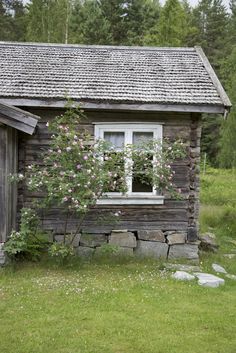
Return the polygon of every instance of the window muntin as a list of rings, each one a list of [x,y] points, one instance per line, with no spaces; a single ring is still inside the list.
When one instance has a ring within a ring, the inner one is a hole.
[[[141,142],[154,139],[157,140],[162,140],[162,125],[150,123],[151,124],[141,124],[137,123],[133,124],[129,123],[117,124],[112,123],[108,124],[100,123],[95,124],[95,138],[105,139],[105,140],[110,142],[114,146],[113,151],[121,151],[123,146],[129,144],[133,144],[137,145]],[[131,199],[136,199],[155,198],[164,199],[158,192],[155,187],[150,185],[141,183],[137,176],[131,175],[128,172],[126,179],[128,190],[126,194],[122,196],[122,193],[116,192],[109,192],[105,195],[111,198],[122,198],[127,197]],[[124,163],[124,167],[128,169],[128,166],[133,163],[132,161],[132,157],[125,159]]]

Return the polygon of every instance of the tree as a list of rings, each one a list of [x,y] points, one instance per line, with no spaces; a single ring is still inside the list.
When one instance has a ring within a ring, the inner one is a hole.
[[[123,0],[99,0],[98,2],[102,13],[104,17],[109,23],[109,29],[111,37],[111,41],[109,44],[117,45],[126,43],[127,35],[125,25],[125,18],[127,14],[127,1]]]
[[[112,41],[112,36],[110,32],[110,24],[108,20],[104,16],[98,2],[94,0],[87,0],[82,4],[81,2],[77,2],[74,8],[72,13],[71,26],[71,40],[73,43],[92,44],[110,44]]]
[[[157,44],[161,46],[184,46],[185,40],[187,33],[187,20],[185,11],[183,5],[177,0],[167,0],[161,12],[160,17],[159,23],[157,29],[158,35]]]
[[[127,14],[125,18],[125,23],[127,34],[126,44],[131,45],[141,45],[146,44],[150,41],[150,37],[152,34],[152,30],[158,21],[160,13],[160,6],[159,1],[155,0],[128,0],[127,3]]]
[[[230,0],[230,5],[231,15],[229,21],[229,29],[230,45],[236,45],[236,0]]]
[[[228,26],[229,22],[228,15],[226,9],[221,0],[201,0],[198,5],[193,11],[194,19],[194,24],[198,31],[195,38],[195,44],[202,46],[205,52],[211,63],[215,69],[219,74],[220,65],[220,61],[224,58],[226,51],[228,47]]]
[[[33,0],[28,6],[28,14],[27,37],[27,41],[45,42],[68,43],[68,33],[70,13],[72,4],[70,0]]]
[[[229,18],[226,9],[223,5],[222,0],[201,0],[197,6],[193,11],[193,26],[197,28],[197,30],[189,42],[189,44],[202,46],[210,62],[218,74],[222,79],[222,74],[221,67],[226,55],[229,50]],[[217,156],[220,148],[220,132],[222,124],[222,117],[215,115],[203,119],[203,125],[201,146],[202,151],[206,152],[210,163],[214,165],[218,165],[218,160]]]
[[[221,135],[220,144],[221,150],[220,148],[219,158],[220,166],[228,168],[232,167],[236,167],[236,107],[235,109],[236,101],[236,46],[234,46],[231,54],[224,63],[221,70],[222,75],[227,82],[226,84],[232,104],[232,109],[227,121],[224,122]]]
[[[202,118],[202,130],[201,147],[201,151],[203,155],[205,152],[207,156],[207,160],[212,166],[217,167],[218,165],[218,157],[217,159],[220,149],[220,142],[219,144],[221,127],[222,127],[223,117],[220,115],[213,115],[209,116],[204,114]]]
[[[25,41],[26,23],[26,10],[24,5],[21,0],[1,0],[0,3],[0,40],[17,41]]]
[[[10,33],[11,29],[11,17],[9,13],[8,13],[3,0],[0,3],[0,19],[1,17],[0,26],[0,39],[3,40],[9,40]]]

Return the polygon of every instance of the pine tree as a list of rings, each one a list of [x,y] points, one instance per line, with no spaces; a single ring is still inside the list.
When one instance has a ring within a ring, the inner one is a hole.
[[[186,24],[187,30],[185,40],[184,46],[185,45],[189,47],[192,47],[196,45],[196,39],[198,32],[198,30],[194,22],[194,10],[190,5],[188,1],[189,0],[183,0],[182,3],[182,5],[184,9],[186,17]]]
[[[11,17],[6,8],[5,4],[6,3],[2,0],[0,2],[0,19],[1,17],[0,26],[0,40],[9,40],[9,38],[11,31]]]
[[[73,43],[89,44],[108,44],[112,43],[112,37],[110,31],[110,24],[108,20],[104,16],[102,12],[98,2],[94,0],[87,0],[82,4],[81,2],[77,2],[74,8],[72,15],[72,20],[71,29],[72,33],[71,35],[71,39]]]
[[[10,40],[19,41],[25,41],[26,39],[26,10],[23,1],[17,0],[13,0],[11,4],[13,20],[12,25],[12,39]]]
[[[232,104],[232,108],[230,113],[228,119],[224,122],[220,141],[220,147],[221,147],[219,155],[220,166],[228,168],[232,167],[236,167],[236,46],[234,46],[231,54],[228,58],[224,63],[222,67],[222,74],[226,82],[227,79],[226,87],[227,87]]]
[[[101,0],[98,2],[103,16],[109,23],[109,29],[111,37],[111,43],[108,44],[111,44],[117,45],[126,43],[127,41],[127,34],[125,24],[125,18],[127,14],[127,1],[123,0]]]
[[[0,3],[0,40],[17,41],[25,41],[26,21],[26,14],[25,7],[22,0],[1,0]]]
[[[228,26],[229,22],[228,15],[226,9],[221,0],[201,0],[198,5],[194,10],[194,21],[196,26],[198,30],[195,40],[197,44],[202,46],[205,52],[211,63],[215,69],[219,74],[220,62],[224,57],[226,52],[228,40]]]
[[[229,21],[229,29],[230,45],[236,45],[236,0],[232,0],[230,1],[230,5],[231,15]]]
[[[160,5],[158,0],[130,0],[128,3],[126,20],[127,34],[128,40],[127,44],[134,45],[148,45],[153,42],[153,36],[156,37],[156,33],[155,28],[158,22],[160,14]]]
[[[228,50],[228,23],[229,25],[227,12],[221,0],[201,0],[197,6],[193,11],[193,22],[197,30],[191,44],[202,46],[210,62],[218,74],[222,79],[221,72],[221,67],[225,56]],[[213,165],[217,166],[218,162],[217,156],[219,152],[220,144],[220,133],[222,125],[222,119],[219,115],[214,115],[203,120],[202,138],[201,145],[201,149],[206,152],[210,161]]]
[[[126,44],[133,45],[131,44],[138,45],[142,45],[145,29],[145,4],[144,0],[128,0],[127,2],[126,15],[124,19],[125,26],[127,35],[126,42]]]

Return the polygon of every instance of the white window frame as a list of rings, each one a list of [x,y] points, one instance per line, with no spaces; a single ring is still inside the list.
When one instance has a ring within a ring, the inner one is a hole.
[[[124,132],[125,144],[133,144],[133,132],[153,132],[153,139],[162,141],[163,130],[163,126],[159,123],[121,123],[117,124],[117,123],[112,122],[110,123],[95,123],[94,134],[96,139],[104,139],[104,132]],[[119,192],[112,192],[106,193],[105,197],[98,200],[97,203],[99,205],[112,205],[125,204],[129,205],[133,204],[137,205],[138,204],[142,205],[149,204],[164,204],[164,195],[159,195],[157,190],[154,186],[152,192],[132,192],[132,176],[127,177],[127,182],[128,190],[126,194],[123,194]]]

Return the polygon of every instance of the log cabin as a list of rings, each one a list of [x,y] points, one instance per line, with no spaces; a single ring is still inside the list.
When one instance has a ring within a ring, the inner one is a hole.
[[[40,152],[48,148],[50,137],[46,124],[65,110],[66,96],[82,106],[88,119],[80,125],[96,137],[103,137],[109,132],[116,138],[122,138],[124,143],[130,142],[139,133],[171,139],[182,138],[188,147],[188,154],[185,159],[175,163],[171,166],[175,172],[174,183],[182,191],[182,200],[174,200],[164,195],[159,195],[153,190],[143,190],[132,182],[127,195],[100,200],[96,208],[88,214],[82,225],[82,233],[77,241],[78,253],[91,253],[105,241],[120,245],[128,254],[134,251],[143,255],[158,257],[197,259],[198,253],[199,177],[201,123],[202,114],[222,114],[226,116],[231,106],[229,99],[209,62],[200,47],[180,48],[63,45],[55,44],[23,43],[14,43],[0,42],[0,243],[5,243],[12,229],[17,227],[20,209],[24,206],[30,207],[33,199],[41,196],[30,193],[27,188],[9,183],[8,178],[9,173],[24,173],[28,165],[39,161]],[[59,239],[62,232],[63,222],[56,209],[45,214],[43,224],[45,229],[53,233],[53,239]],[[119,233],[111,224],[99,224],[96,216],[109,210],[120,211]],[[72,219],[68,230],[73,230],[75,223]]]

